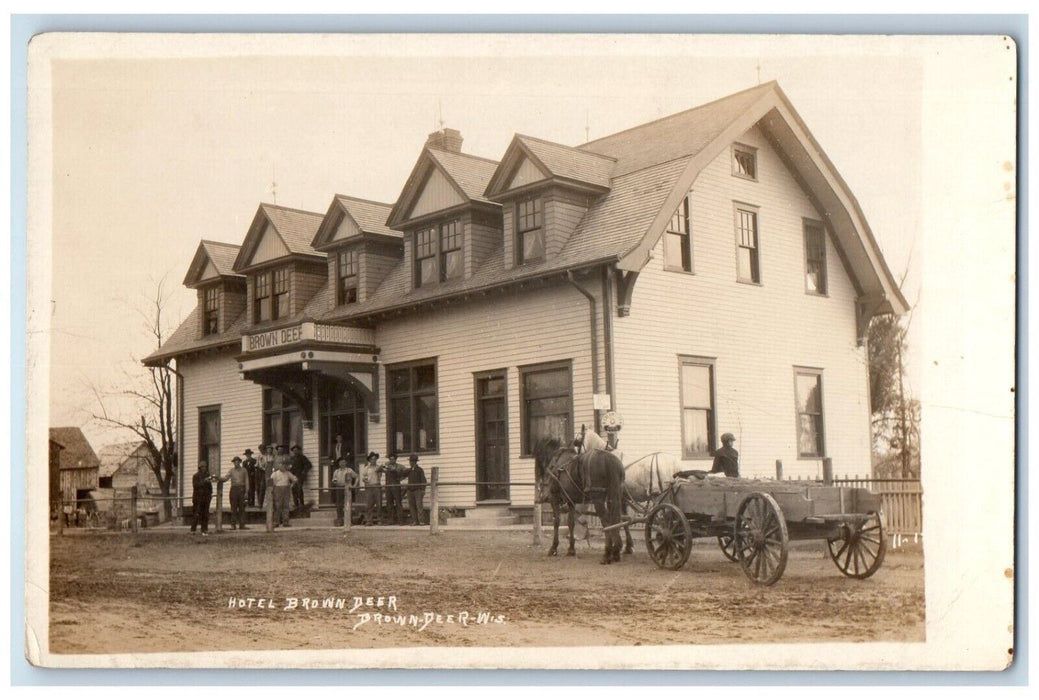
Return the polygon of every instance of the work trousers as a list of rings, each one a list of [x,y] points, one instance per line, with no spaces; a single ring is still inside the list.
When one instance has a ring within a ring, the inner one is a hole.
[[[331,490],[336,509],[336,525],[340,526],[344,524],[344,517],[346,497],[346,488],[339,486],[333,486]]]
[[[423,518],[423,504],[425,488],[424,486],[421,487],[409,487],[407,493],[409,505],[409,509],[411,514],[411,521],[413,525],[421,525]]]
[[[257,475],[255,486],[255,499],[256,505],[262,508],[264,505],[267,488],[267,477],[262,473]]]
[[[232,527],[245,528],[246,512],[247,485],[231,485],[229,495],[232,519]]]
[[[377,486],[368,486],[363,489],[366,507],[365,523],[368,525],[373,524],[379,524],[381,521],[381,507],[380,488]]]
[[[256,471],[249,471],[248,476],[246,489],[247,505],[251,507],[256,505],[257,477]]]
[[[273,515],[274,525],[290,525],[291,496],[291,487],[287,485],[285,486],[273,486]]]
[[[303,487],[303,475],[297,475],[297,481],[292,484],[292,497],[294,508],[302,508],[304,500]]]
[[[401,488],[400,484],[390,484],[385,487],[387,500],[388,519],[391,523],[400,524],[403,520],[403,506]]]
[[[191,528],[191,532],[195,532],[199,525],[202,533],[208,532],[209,512],[212,497],[202,499],[193,500],[193,516]]]

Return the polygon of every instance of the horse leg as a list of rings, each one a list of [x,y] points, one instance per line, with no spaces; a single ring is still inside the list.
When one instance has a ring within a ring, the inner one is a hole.
[[[613,548],[613,541],[615,537],[619,537],[615,531],[606,529],[605,534],[604,555],[599,564],[607,565],[613,562],[612,552]],[[594,500],[595,513],[605,528],[613,523],[609,522],[606,505],[604,500]]]
[[[569,547],[566,556],[576,556],[575,549],[575,533],[576,509],[573,505],[568,508]]]
[[[560,523],[559,504],[557,500],[552,500],[551,504],[553,513],[553,538],[551,547],[547,554],[549,556],[556,556],[559,542],[558,533]]]
[[[630,526],[625,523],[624,531],[626,542],[624,553],[631,554],[634,552],[634,546],[632,537],[630,531]],[[628,504],[626,502],[622,504],[622,517],[626,518],[628,511]]]

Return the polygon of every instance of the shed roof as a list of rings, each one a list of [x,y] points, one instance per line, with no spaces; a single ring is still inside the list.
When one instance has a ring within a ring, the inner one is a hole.
[[[88,440],[79,427],[52,427],[50,431],[50,439],[64,446],[60,454],[59,469],[97,469],[100,463],[98,457],[90,445]]]
[[[146,443],[142,440],[137,440],[106,445],[98,453],[100,463],[99,472],[99,477],[111,477],[126,461],[144,447]]]

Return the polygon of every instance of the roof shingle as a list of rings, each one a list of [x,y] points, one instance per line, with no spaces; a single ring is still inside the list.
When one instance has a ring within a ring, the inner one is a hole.
[[[311,244],[323,219],[323,214],[284,207],[265,203],[260,206],[269,220],[285,242],[291,253],[324,257],[324,254],[312,249]]]
[[[610,188],[611,174],[617,162],[614,158],[528,136],[517,134],[516,139],[524,145],[549,171],[551,175],[586,183],[605,188]]]
[[[428,153],[448,174],[459,186],[470,200],[494,204],[483,196],[486,188],[498,165],[497,161],[467,154],[441,150],[427,147]]]
[[[98,468],[100,462],[89,442],[79,427],[52,427],[49,436],[53,440],[65,447],[60,453],[59,469],[81,469]]]

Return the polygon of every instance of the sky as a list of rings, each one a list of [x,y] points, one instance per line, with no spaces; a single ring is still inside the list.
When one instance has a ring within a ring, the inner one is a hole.
[[[573,145],[690,108],[770,80],[776,80],[858,199],[896,280],[908,271],[905,292],[911,304],[919,300],[923,201],[922,191],[923,103],[929,70],[920,50],[903,41],[790,37],[438,37],[305,38],[224,42],[186,38],[176,54],[154,38],[57,52],[51,64],[52,208],[51,374],[50,425],[81,425],[96,447],[122,437],[90,420],[97,407],[92,388],[119,389],[142,373],[138,360],[155,348],[143,313],[161,281],[166,297],[164,312],[170,331],[195,306],[195,293],[181,284],[200,239],[241,243],[260,201],[325,212],[336,192],[386,202],[395,202],[428,134],[442,125],[462,131],[465,152],[499,160],[515,132]]]

